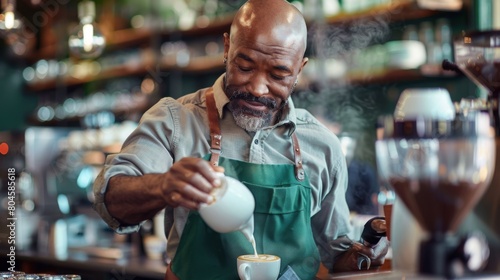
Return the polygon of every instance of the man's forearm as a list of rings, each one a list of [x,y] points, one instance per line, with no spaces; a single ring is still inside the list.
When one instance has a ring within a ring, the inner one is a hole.
[[[124,225],[132,225],[137,224],[147,219],[151,218],[158,212],[167,206],[167,204],[161,192],[161,186],[163,182],[163,174],[148,174],[143,176],[128,176],[120,175],[110,178],[104,199],[107,210],[117,220]]]

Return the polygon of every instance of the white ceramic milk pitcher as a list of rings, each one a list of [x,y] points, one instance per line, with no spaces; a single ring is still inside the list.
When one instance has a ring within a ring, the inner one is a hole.
[[[248,239],[253,233],[253,213],[255,206],[255,201],[253,195],[247,187],[239,181],[231,177],[226,176],[222,173],[217,173],[220,177],[221,185],[213,190],[212,194],[214,198],[213,202],[209,204],[204,203],[200,205],[199,212],[204,221],[214,230],[221,233],[226,233],[234,231],[242,231]]]

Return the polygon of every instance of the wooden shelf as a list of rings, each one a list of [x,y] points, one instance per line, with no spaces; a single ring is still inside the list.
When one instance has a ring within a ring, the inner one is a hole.
[[[326,23],[331,24],[336,24],[347,23],[374,18],[381,17],[391,22],[404,21],[424,18],[443,13],[443,11],[431,10],[419,8],[415,1],[409,0],[405,1],[400,1],[388,4],[372,7],[368,10],[351,13],[342,13],[326,18]]]
[[[113,31],[111,38],[106,38],[107,40],[106,50],[113,50],[142,45],[150,45],[151,41],[155,36],[159,36],[163,38],[167,38],[174,35],[179,36],[182,38],[200,36],[210,34],[220,34],[222,37],[223,32],[227,32],[232,22],[233,16],[232,14],[227,16],[215,19],[205,27],[200,27],[196,26],[187,30],[161,30],[157,31],[145,28],[139,29],[123,29]],[[34,62],[41,59],[55,59],[60,51],[56,45],[50,45],[44,47],[33,53],[27,54],[24,58],[29,61]]]
[[[221,54],[210,56],[197,57],[191,58],[189,64],[185,66],[180,66],[176,65],[173,61],[168,61],[170,60],[163,59],[161,63],[161,70],[177,70],[192,73],[199,73],[213,71],[221,71],[224,69],[223,58],[222,52]]]
[[[377,84],[379,85],[395,83],[401,83],[417,81],[434,78],[438,79],[459,77],[459,75],[454,72],[441,70],[439,65],[424,65],[417,69],[387,69],[376,71],[360,73],[351,73],[342,78],[328,79],[326,82],[327,86],[339,87],[365,85],[373,85]],[[305,78],[298,87],[303,89],[307,88],[315,90],[323,87],[321,82],[317,80]]]
[[[440,70],[439,65],[423,65],[417,69],[386,69],[378,72],[367,74],[369,73],[360,73],[352,74],[348,75],[347,79],[350,84],[384,84],[398,82],[408,82],[420,80],[424,78],[438,78],[455,77],[458,75],[453,72]]]
[[[112,34],[110,41],[106,49],[113,49],[129,47],[143,43],[147,43],[152,37],[155,34],[153,30],[147,29],[127,29],[115,30]]]
[[[148,68],[146,66],[142,65],[138,67],[132,67],[125,65],[123,65],[101,72],[96,75],[79,77],[68,76],[57,79],[50,79],[34,83],[28,85],[28,89],[34,91],[41,91],[53,89],[57,87],[58,85],[71,86],[79,85],[95,81],[135,75],[140,75],[146,73]]]
[[[170,31],[163,34],[168,35],[175,33],[181,33],[181,35],[188,37],[201,36],[209,34],[216,34],[221,36],[225,32],[229,32],[230,26],[234,18],[234,14],[229,14],[229,15],[222,17],[216,19],[209,23],[209,25],[204,27],[196,26],[188,30]]]
[[[41,121],[37,119],[35,115],[30,115],[27,120],[29,124],[37,126],[80,126],[83,118],[82,116],[74,116],[62,119],[54,119],[47,121]],[[137,114],[141,115],[147,111],[156,101],[154,100],[148,100],[150,101],[138,105],[134,107],[116,109],[112,110],[101,110],[104,111],[108,111],[113,113],[117,117],[123,117],[132,115]],[[95,112],[88,112],[84,115],[99,113],[97,111]]]
[[[157,65],[153,62],[147,62],[143,64],[134,66],[128,65],[122,65],[108,69],[94,75],[90,75],[79,77],[68,76],[55,79],[50,79],[34,83],[28,85],[28,89],[32,91],[42,91],[54,89],[59,85],[67,87],[80,85],[92,82],[137,75],[145,75],[148,73],[157,69]],[[159,70],[164,71],[168,71],[172,70],[181,71],[192,73],[197,73],[224,70],[223,55],[219,53],[219,55],[203,57],[195,57],[191,59],[188,65],[182,67],[177,65],[173,62],[164,60],[160,62]]]

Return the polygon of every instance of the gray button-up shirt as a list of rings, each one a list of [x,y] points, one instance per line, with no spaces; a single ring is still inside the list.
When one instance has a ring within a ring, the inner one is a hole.
[[[339,237],[347,235],[350,230],[349,211],[345,198],[347,183],[347,172],[346,163],[336,136],[305,110],[295,108],[290,98],[281,119],[278,123],[251,134],[236,125],[232,115],[225,106],[229,101],[223,90],[223,75],[213,85],[222,134],[222,157],[260,164],[294,164],[294,156],[292,146],[291,133],[295,131],[299,140],[304,167],[311,184],[311,212],[312,230],[324,264],[330,268],[335,254],[332,242]],[[108,225],[118,233],[128,233],[139,230],[140,225],[123,226],[109,214],[104,203],[104,196],[109,178],[116,175],[125,175],[138,176],[149,173],[163,173],[169,170],[173,163],[184,157],[202,157],[210,152],[210,138],[205,99],[206,88],[177,99],[163,98],[145,113],[135,131],[127,138],[120,153],[108,156],[105,166],[97,178],[94,185],[95,203],[94,207]],[[166,207],[165,225],[168,238],[167,253],[172,259],[175,254],[189,211],[181,206],[173,209]]]

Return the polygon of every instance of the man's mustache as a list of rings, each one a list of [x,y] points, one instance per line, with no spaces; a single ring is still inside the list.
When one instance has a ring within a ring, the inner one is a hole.
[[[247,92],[235,91],[233,93],[229,99],[232,101],[238,99],[239,99],[250,102],[258,102],[264,105],[270,109],[275,109],[277,106],[276,101],[270,98],[262,97],[257,97]]]

